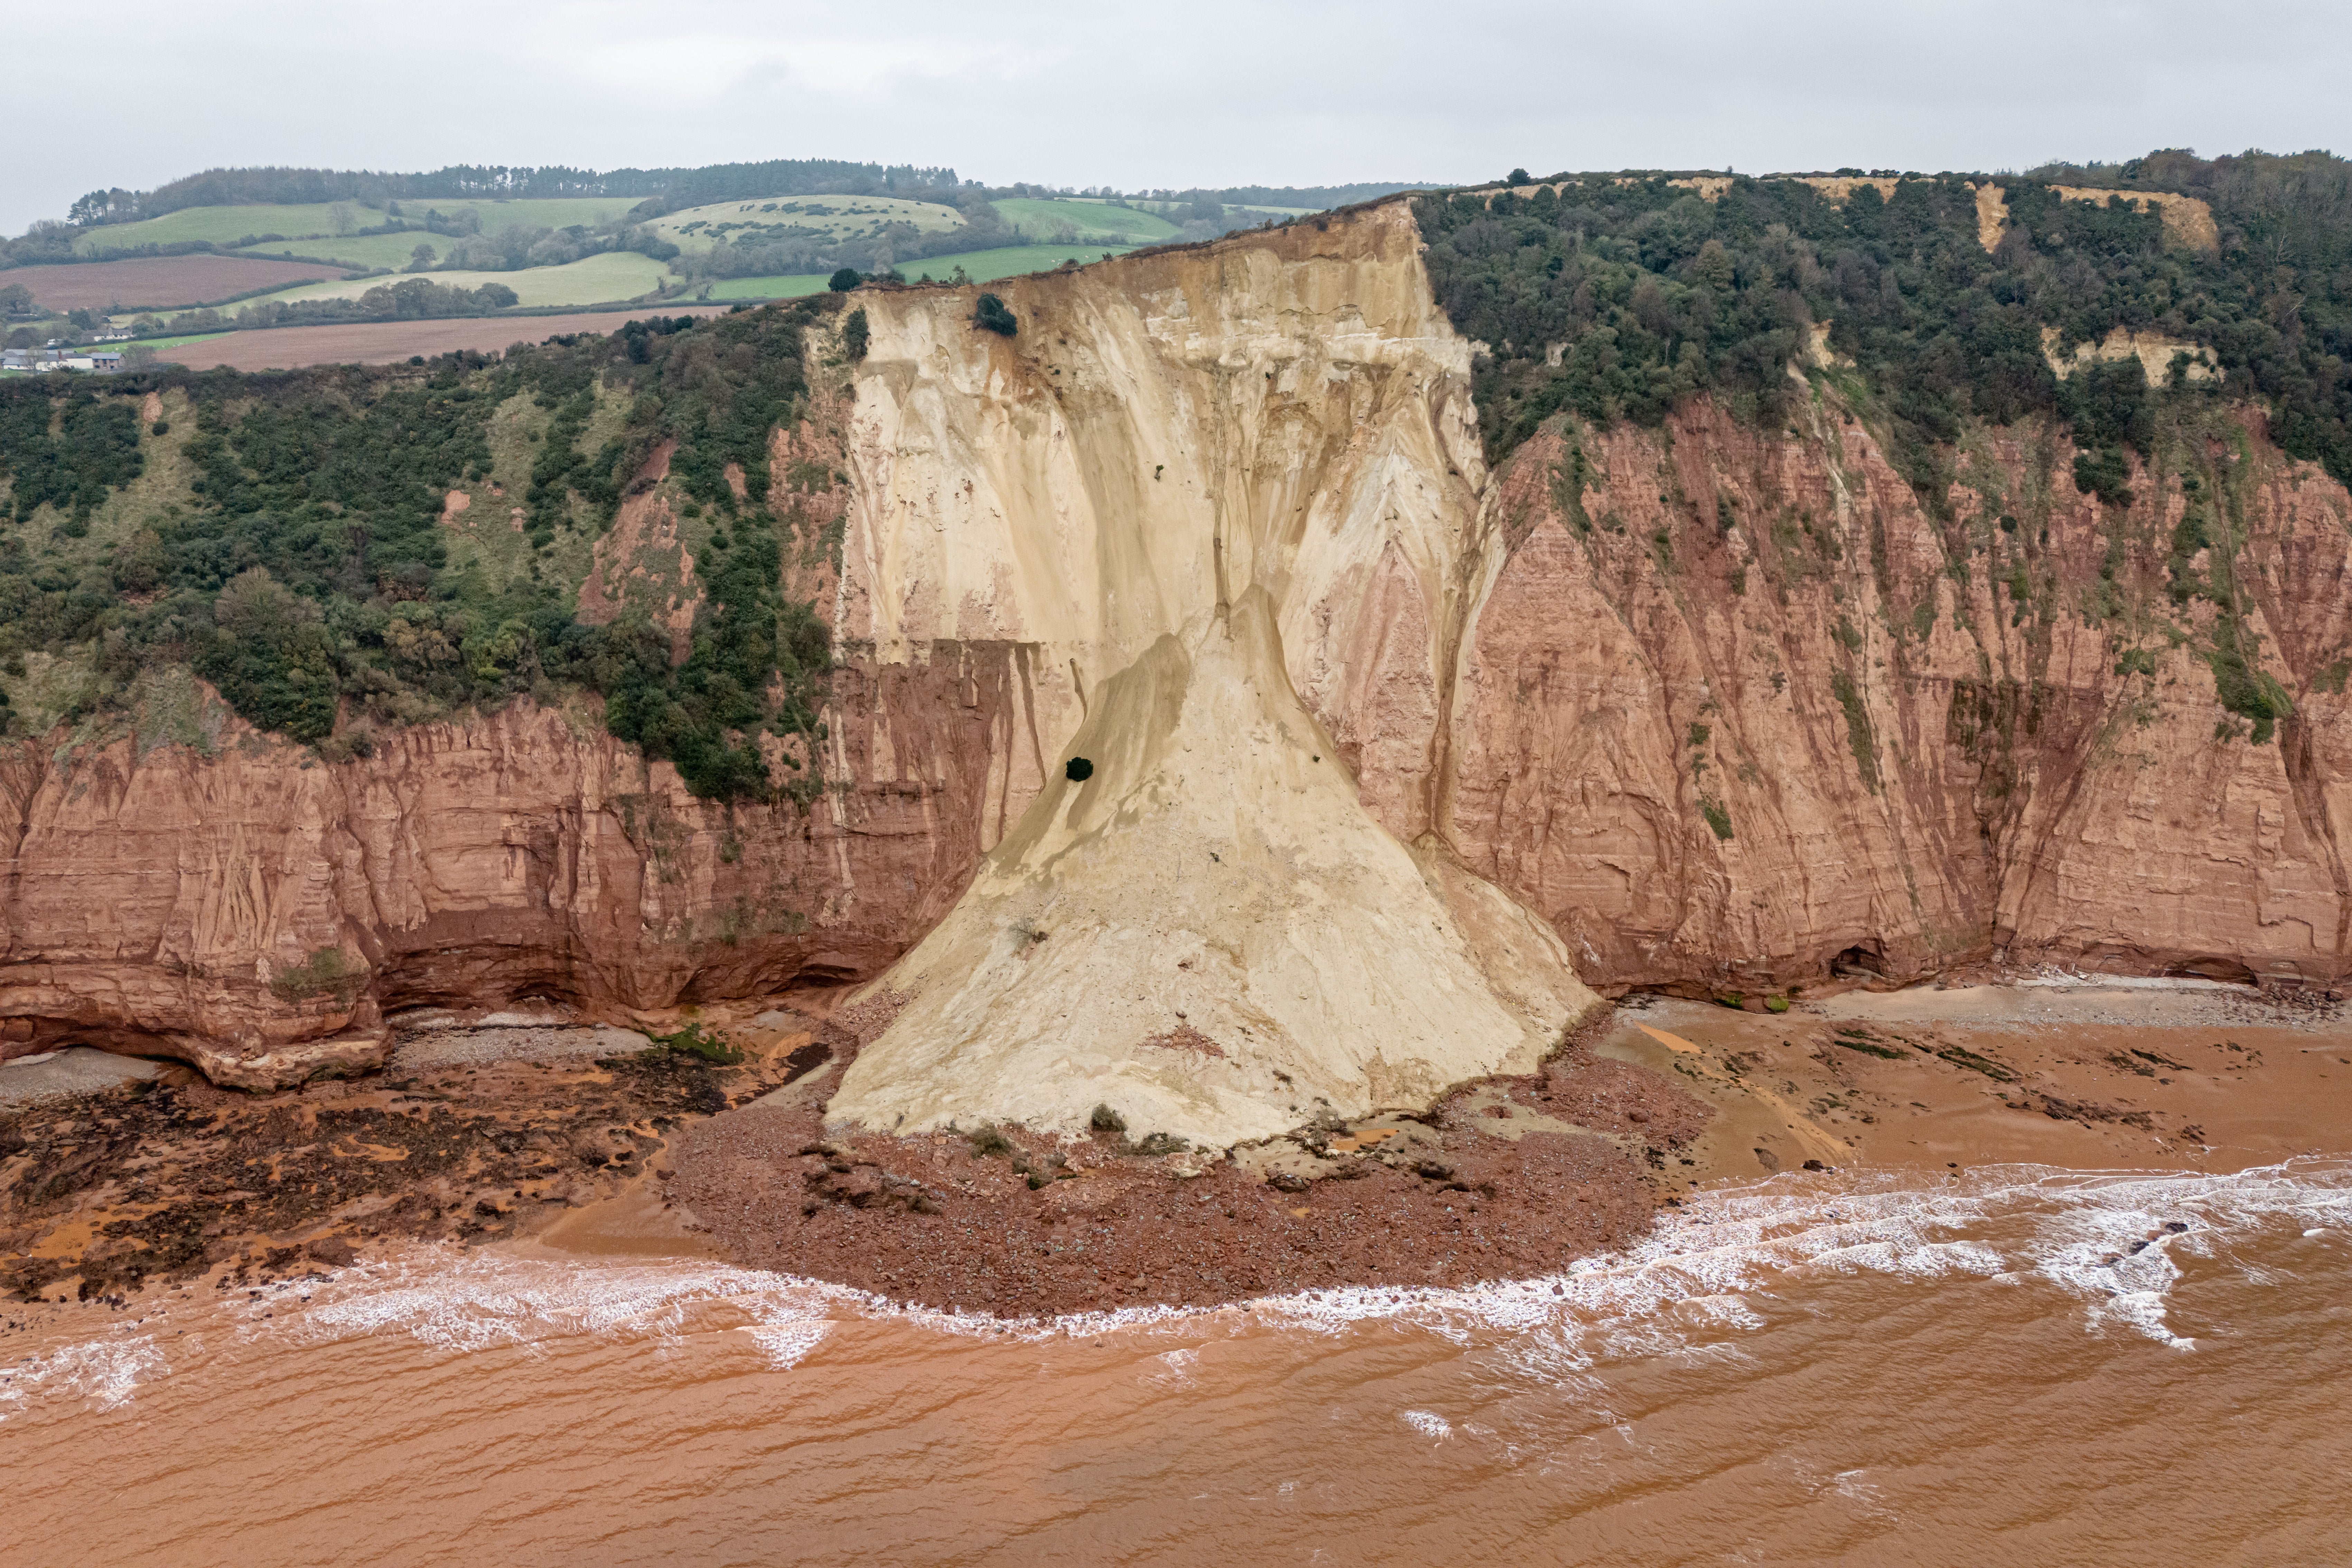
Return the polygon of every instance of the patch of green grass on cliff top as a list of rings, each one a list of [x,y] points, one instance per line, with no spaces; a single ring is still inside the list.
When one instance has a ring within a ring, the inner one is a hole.
[[[1032,241],[1052,244],[1091,241],[1132,245],[1159,243],[1178,236],[1180,225],[1154,213],[1103,202],[1039,197],[996,198],[991,204],[1003,219]]]
[[[1139,247],[1090,244],[1019,246],[939,258],[899,265],[898,272],[912,281],[928,276],[933,281],[947,281],[959,265],[970,282],[980,283],[1056,269],[1071,260],[1082,266],[1131,251]]]
[[[1070,260],[1085,265],[1135,249],[1136,246],[1088,245],[1024,246],[938,257],[898,264],[897,272],[909,281],[948,282],[960,267],[967,282],[980,283],[1056,269]],[[829,273],[726,279],[713,286],[709,298],[723,300],[788,300],[825,292],[829,287]]]

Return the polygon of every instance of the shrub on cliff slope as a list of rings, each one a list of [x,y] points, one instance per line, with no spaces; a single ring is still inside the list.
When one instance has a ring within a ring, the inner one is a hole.
[[[974,326],[1007,337],[1014,336],[1018,329],[1017,319],[999,297],[992,293],[982,293],[978,297],[973,320]]]
[[[0,384],[0,480],[11,525],[0,532],[0,653],[91,651],[90,709],[120,700],[141,667],[160,661],[192,664],[257,726],[311,742],[328,736],[341,712],[394,723],[551,684],[603,692],[613,731],[674,763],[697,794],[732,800],[770,794],[759,735],[814,731],[814,679],[825,668],[828,638],[810,606],[785,599],[776,523],[767,506],[771,435],[801,422],[808,395],[802,331],[824,308],[814,301],[709,319],[633,322],[619,334],[555,340],[496,359],[457,353],[418,366],[329,369],[266,376],[163,374],[109,384],[110,395],[47,382]],[[669,635],[636,614],[592,626],[573,615],[588,550],[657,449],[668,447],[670,483],[718,526],[696,572],[703,595],[686,658],[673,668]],[[444,510],[450,487],[487,480],[527,427],[522,510],[527,534],[503,555],[477,544],[454,552]],[[150,390],[185,395],[194,417],[169,468],[187,478],[130,489],[171,424],[142,433],[140,397]]]
[[[1459,331],[1489,345],[1475,374],[1489,457],[1500,458],[1554,412],[1655,424],[1679,401],[1708,392],[1767,427],[1781,422],[1811,325],[1827,325],[1829,351],[1852,361],[1887,425],[1894,451],[1925,497],[1937,498],[1945,475],[1938,455],[1969,418],[2001,423],[2035,412],[2063,413],[2102,452],[2144,440],[2144,426],[2114,427],[2096,385],[2065,392],[2042,356],[2044,328],[2063,353],[2120,327],[2174,337],[2208,349],[2226,372],[2228,391],[2267,400],[2281,445],[2352,483],[2352,165],[2323,154],[2204,161],[2168,153],[2117,168],[1901,179],[1887,196],[1865,184],[1842,202],[1798,181],[1734,178],[1711,199],[1664,176],[1568,175],[1526,199],[1507,193],[1423,197],[1416,205],[1436,295]],[[2210,252],[2168,244],[2160,218],[2118,201],[2063,200],[2052,183],[2189,192],[2213,203],[2221,243]],[[1990,253],[1980,243],[1974,183],[1990,178],[2005,191],[2010,227]]]

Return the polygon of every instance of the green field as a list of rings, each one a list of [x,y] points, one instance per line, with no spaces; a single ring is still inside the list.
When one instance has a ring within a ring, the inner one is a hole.
[[[791,228],[820,230],[837,240],[866,234],[887,222],[911,224],[923,233],[945,232],[963,226],[962,216],[949,206],[889,197],[816,195],[713,204],[678,211],[658,220],[652,226],[662,237],[690,252],[707,251],[722,234],[733,240],[760,237],[763,231]]]
[[[1001,248],[900,263],[897,269],[908,280],[945,282],[959,265],[964,268],[968,281],[979,283],[1058,268],[1066,259],[1077,259],[1082,265],[1102,259],[1106,254],[1121,254],[1135,247],[1087,246],[1032,246]],[[826,274],[734,279],[718,283],[710,297],[715,300],[765,300],[798,298],[824,291],[830,282]]]
[[[1032,240],[1047,240],[1066,225],[1078,242],[1111,240],[1117,235],[1132,244],[1148,244],[1170,238],[1178,233],[1178,226],[1159,216],[1138,209],[1117,206],[1099,201],[1013,196],[991,203],[1007,224],[1016,226]]]
[[[408,266],[417,243],[431,244],[437,256],[445,254],[457,242],[447,237],[417,230],[404,233],[341,238],[317,237],[270,243],[240,250],[234,254],[268,258],[280,258],[289,254],[297,258],[337,261],[357,268],[390,268],[396,270]]]
[[[1034,245],[1001,248],[901,263],[897,270],[910,281],[919,281],[928,275],[933,281],[945,281],[959,264],[971,282],[982,282],[1055,269],[1070,258],[1083,265],[1103,259],[1107,254],[1122,254],[1136,247],[1093,244]]]
[[[1310,216],[1329,209],[1310,207],[1291,207],[1253,204],[1226,204],[1227,214],[1242,212],[1285,216]],[[1176,223],[1181,223],[1189,215],[1189,203],[1144,203],[1139,205],[1157,213],[1168,214]]]
[[[289,240],[334,236],[335,225],[330,203],[194,207],[134,223],[102,226],[76,237],[76,250],[82,254],[148,245],[199,241],[226,246],[247,236],[278,233]],[[452,218],[467,210],[476,213],[485,234],[515,226],[558,227],[594,224],[622,217],[636,204],[631,197],[524,199],[507,201],[443,199],[401,203],[407,220],[421,220],[428,207]],[[389,220],[383,211],[352,204],[352,216],[357,226],[373,228]],[[421,233],[409,245],[421,238],[445,249],[444,237]],[[297,247],[297,254],[324,255]]]
[[[709,298],[717,300],[756,300],[797,299],[825,291],[829,286],[828,277],[822,274],[737,279],[719,281]]]
[[[226,246],[247,236],[274,233],[290,237],[333,233],[334,224],[328,204],[192,207],[149,220],[98,227],[76,237],[75,250],[82,255],[152,244],[160,245],[197,241]],[[384,222],[383,214],[353,206],[353,219],[361,227]]]
[[[670,279],[665,264],[634,252],[610,252],[562,266],[508,271],[442,271],[416,275],[441,286],[474,289],[494,281],[514,290],[521,307],[587,305],[623,301],[646,295]],[[374,277],[299,285],[261,298],[284,302],[328,299],[355,299],[371,289],[402,280],[397,278]]]

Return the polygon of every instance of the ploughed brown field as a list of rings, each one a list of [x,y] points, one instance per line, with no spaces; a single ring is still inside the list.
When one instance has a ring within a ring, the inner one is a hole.
[[[78,264],[35,266],[0,270],[0,285],[21,284],[29,289],[37,304],[52,310],[163,309],[218,303],[266,289],[320,279],[340,279],[351,275],[347,268],[315,263],[215,255],[194,255]]]
[[[462,350],[496,353],[520,342],[537,342],[559,334],[583,332],[611,333],[634,318],[653,315],[716,314],[730,307],[679,305],[627,312],[608,311],[545,316],[442,319],[375,323],[356,323],[236,331],[161,351],[163,359],[199,370],[225,366],[240,371],[296,368],[316,364],[397,363],[419,354],[429,356]]]

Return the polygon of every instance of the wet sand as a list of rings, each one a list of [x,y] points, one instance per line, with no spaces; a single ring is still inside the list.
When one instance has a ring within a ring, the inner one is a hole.
[[[2031,1162],[2065,1167],[2234,1171],[2301,1154],[2346,1152],[2352,1119],[2352,1025],[2327,1013],[2264,1007],[2248,990],[1982,987],[1847,994],[1773,1016],[1675,1000],[1620,1010],[1625,1024],[1601,1049],[1677,1076],[1719,1114],[1689,1151],[1685,1184],[1769,1174],[1833,1139],[1849,1152],[1837,1164],[1900,1171]],[[1643,1024],[1698,1048],[1679,1051],[1642,1027]]]

